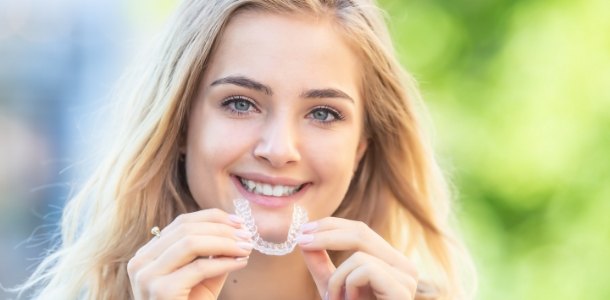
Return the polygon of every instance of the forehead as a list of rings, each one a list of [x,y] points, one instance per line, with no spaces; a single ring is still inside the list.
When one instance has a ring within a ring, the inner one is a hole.
[[[302,88],[313,88],[321,86],[331,86],[345,88],[351,96],[360,98],[361,67],[357,56],[330,17],[315,17],[304,14],[275,14],[257,11],[242,11],[232,17],[219,40],[203,80],[210,82],[216,78],[231,75],[242,75],[255,78],[270,85],[285,85],[289,82]]]

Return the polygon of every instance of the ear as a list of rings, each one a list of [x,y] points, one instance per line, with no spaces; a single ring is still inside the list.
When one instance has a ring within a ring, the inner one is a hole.
[[[362,137],[359,142],[357,147],[355,164],[354,165],[354,171],[355,173],[358,168],[359,164],[368,147],[369,139],[365,137]]]

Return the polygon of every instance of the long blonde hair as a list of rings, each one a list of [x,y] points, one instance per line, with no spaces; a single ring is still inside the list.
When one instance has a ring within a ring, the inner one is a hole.
[[[464,286],[465,271],[470,269],[470,259],[449,222],[451,214],[449,189],[426,138],[421,117],[425,112],[415,84],[396,60],[392,44],[382,14],[373,0],[186,0],[180,6],[163,35],[157,50],[146,63],[146,67],[131,76],[117,100],[116,117],[121,124],[113,138],[115,144],[91,178],[65,208],[62,224],[62,240],[60,246],[41,263],[22,290],[37,288],[36,294],[47,299],[127,299],[132,297],[126,266],[129,260],[150,237],[148,229],[155,225],[165,226],[180,214],[199,209],[189,193],[184,178],[179,148],[184,139],[190,106],[214,47],[229,19],[239,10],[255,9],[273,13],[306,13],[332,18],[362,59],[364,72],[361,92],[365,101],[365,132],[369,144],[343,202],[333,215],[365,222],[395,246],[420,263],[425,268],[421,272],[437,291],[436,299],[467,299],[469,288]],[[337,253],[332,258],[340,262],[346,256]]]

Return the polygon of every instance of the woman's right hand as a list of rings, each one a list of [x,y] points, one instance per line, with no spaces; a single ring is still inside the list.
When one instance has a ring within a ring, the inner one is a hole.
[[[228,273],[245,267],[253,246],[248,231],[240,228],[243,221],[238,217],[217,209],[208,209],[178,216],[172,223],[162,230],[159,238],[155,237],[137,251],[135,255],[128,263],[127,269],[134,297],[138,299],[217,299]]]

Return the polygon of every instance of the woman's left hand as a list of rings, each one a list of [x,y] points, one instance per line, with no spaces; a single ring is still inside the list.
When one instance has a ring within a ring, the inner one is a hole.
[[[414,299],[418,281],[417,272],[414,264],[404,255],[394,248],[386,241],[363,222],[332,217],[328,217],[305,225],[303,232],[297,239],[308,268],[313,277],[321,297],[326,300],[359,299],[372,299],[395,300]],[[326,250],[353,251],[352,255],[336,268],[330,259]]]

